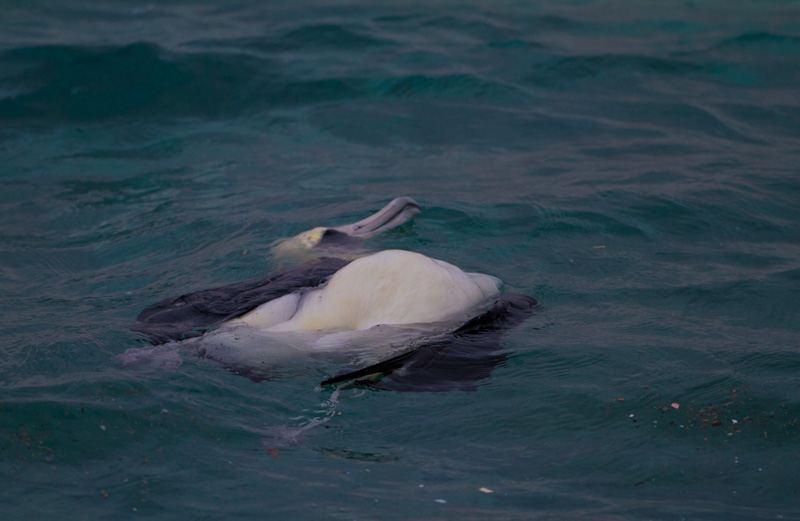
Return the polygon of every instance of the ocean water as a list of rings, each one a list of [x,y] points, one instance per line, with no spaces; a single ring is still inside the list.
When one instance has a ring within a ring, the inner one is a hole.
[[[0,468],[2,519],[212,519],[717,520],[800,519],[800,3],[788,1],[655,1],[343,2],[79,1],[58,2],[3,1],[0,11]],[[257,384],[210,360],[183,352],[180,367],[124,366],[118,355],[148,344],[128,327],[141,309],[166,297],[264,275],[281,267],[271,242],[316,226],[354,222],[403,194],[417,199],[423,212],[412,222],[368,241],[370,249],[409,249],[502,279],[508,289],[536,297],[543,310],[503,338],[504,362],[472,392],[407,393],[346,388],[319,390],[317,382],[338,369],[335,361],[309,361]]]

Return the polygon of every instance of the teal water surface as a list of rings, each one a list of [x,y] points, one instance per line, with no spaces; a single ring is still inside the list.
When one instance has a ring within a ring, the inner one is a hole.
[[[791,1],[339,2],[175,2],[4,2],[0,24],[0,472],[3,519],[510,519],[707,520],[800,519],[800,4]],[[269,249],[272,241],[316,226],[352,223],[402,194],[416,198],[423,211],[413,222],[370,240],[370,249],[405,248],[501,278],[508,289],[537,297],[544,310],[502,339],[506,360],[473,392],[409,393],[316,387],[322,377],[342,369],[330,360],[311,360],[260,384],[234,374],[212,361],[183,352],[180,368],[123,365],[118,355],[147,343],[128,328],[141,309],[169,296],[261,276],[282,266]]]

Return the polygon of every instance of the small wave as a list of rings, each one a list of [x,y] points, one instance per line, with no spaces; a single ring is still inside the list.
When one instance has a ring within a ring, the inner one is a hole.
[[[749,85],[758,83],[760,76],[756,70],[746,65],[721,60],[707,61],[691,61],[687,59],[668,58],[638,55],[607,54],[605,55],[588,55],[551,57],[533,66],[533,72],[524,81],[532,86],[549,89],[560,88],[579,82],[593,80],[592,86],[599,82],[607,82],[612,86],[618,86],[624,83],[627,90],[655,78],[678,78],[716,81],[733,85]]]
[[[506,101],[514,97],[522,97],[521,92],[513,88],[469,74],[450,74],[437,76],[415,75],[389,79],[380,81],[374,90],[382,96],[394,98],[444,97],[454,99],[467,97],[501,99]]]
[[[391,40],[369,36],[360,31],[347,28],[340,25],[328,24],[318,24],[300,27],[292,30],[283,35],[282,40],[288,44],[296,47],[317,46],[328,48],[351,49],[355,48],[361,49],[378,46],[392,45]]]
[[[28,63],[27,69],[6,80],[15,86],[13,94],[0,99],[0,120],[23,121],[105,121],[123,117],[135,120],[191,117],[218,118],[274,107],[290,107],[355,97],[364,94],[363,81],[346,78],[331,78],[295,80],[285,77],[263,59],[225,53],[173,53],[150,43],[139,43],[121,47],[46,47],[19,49],[0,53],[0,65],[22,62]]]
[[[796,53],[800,48],[800,37],[760,31],[761,32],[747,32],[734,37],[724,39],[714,47],[717,49],[738,48],[746,48],[752,50],[763,50],[773,52],[789,52]]]
[[[28,64],[27,69],[4,81],[16,85],[16,94],[0,99],[0,119],[17,120],[63,120],[74,121],[105,120],[117,117],[217,115],[230,108],[231,101],[246,95],[250,80],[263,65],[245,57],[230,57],[211,54],[173,54],[154,44],[138,43],[121,47],[52,46],[17,49],[0,53],[0,65],[24,62]]]
[[[311,24],[293,28],[281,33],[250,37],[222,39],[199,39],[188,42],[187,46],[204,50],[215,49],[232,50],[251,54],[274,53],[307,49],[315,52],[321,48],[327,51],[364,51],[374,48],[381,48],[395,46],[396,42],[386,37],[371,36],[369,28],[363,25]]]
[[[608,71],[643,71],[651,73],[667,75],[680,75],[693,74],[704,70],[703,66],[686,61],[645,56],[609,54],[609,55],[570,56],[554,58],[537,67],[538,70],[554,77],[560,77],[566,79],[577,79],[598,76]]]

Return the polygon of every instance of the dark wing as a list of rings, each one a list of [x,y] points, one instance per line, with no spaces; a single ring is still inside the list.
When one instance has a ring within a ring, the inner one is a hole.
[[[181,340],[202,335],[206,331],[226,321],[239,316],[266,302],[305,288],[313,288],[323,283],[334,273],[349,263],[349,260],[328,257],[319,259],[285,271],[265,277],[200,291],[166,299],[144,309],[138,316],[130,329],[147,335],[153,344],[160,344],[172,340]]]
[[[325,385],[355,380],[375,388],[403,391],[423,391],[474,390],[478,382],[488,377],[496,365],[505,360],[505,355],[498,353],[500,346],[500,338],[504,332],[519,325],[539,309],[535,299],[521,294],[504,294],[497,297],[489,309],[468,321],[454,331],[427,339],[400,354],[359,370],[333,377],[320,384]]]

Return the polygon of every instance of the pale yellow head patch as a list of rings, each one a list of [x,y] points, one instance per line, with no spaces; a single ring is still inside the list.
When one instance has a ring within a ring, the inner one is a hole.
[[[277,241],[272,245],[273,253],[278,257],[297,261],[301,261],[311,257],[314,249],[320,242],[327,228],[321,227],[317,227],[301,233],[293,237]]]
[[[318,244],[321,240],[327,228],[321,227],[317,227],[310,230],[303,232],[297,236],[296,235],[296,240],[302,245],[308,248],[312,248]]]

